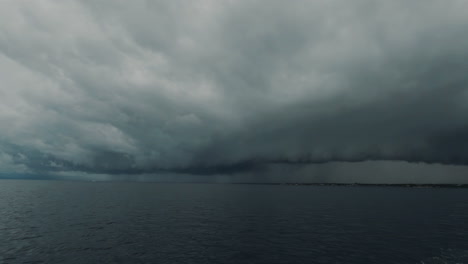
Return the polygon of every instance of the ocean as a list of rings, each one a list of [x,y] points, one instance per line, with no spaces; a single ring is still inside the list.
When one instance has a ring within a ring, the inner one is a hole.
[[[231,184],[188,184],[117,182],[88,182],[21,180],[0,180],[0,263],[221,263],[359,263],[468,263],[468,189],[341,186],[298,186]]]

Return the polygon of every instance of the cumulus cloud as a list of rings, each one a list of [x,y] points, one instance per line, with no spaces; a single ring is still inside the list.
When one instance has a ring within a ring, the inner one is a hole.
[[[468,37],[468,2],[459,0],[381,1],[360,0],[352,1],[252,1],[178,0],[164,1],[44,0],[40,1],[4,0],[0,4],[0,164],[13,164],[2,168],[16,168],[36,172],[75,171],[94,173],[130,173],[172,172],[210,174],[252,169],[260,164],[279,163],[318,163],[334,161],[391,160],[452,164],[468,164]]]

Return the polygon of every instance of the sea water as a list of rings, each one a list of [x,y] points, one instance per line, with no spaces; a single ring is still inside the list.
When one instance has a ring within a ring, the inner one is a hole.
[[[377,187],[250,185],[246,184],[179,184],[112,182],[83,182],[16,180],[0,180],[0,263],[243,263],[360,263],[468,263],[468,189]]]

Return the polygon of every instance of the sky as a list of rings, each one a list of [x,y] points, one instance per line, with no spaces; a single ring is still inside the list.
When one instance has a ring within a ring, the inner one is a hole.
[[[357,182],[468,182],[468,0],[396,0],[392,1],[358,0],[234,0],[132,0],[2,0],[0,4],[0,175],[81,175],[86,178],[161,177],[167,180],[188,178],[229,180],[231,176],[247,181],[287,180]]]

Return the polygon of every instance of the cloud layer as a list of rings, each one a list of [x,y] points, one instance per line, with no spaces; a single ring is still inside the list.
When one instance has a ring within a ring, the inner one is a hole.
[[[333,161],[389,160],[468,165],[468,2],[456,0],[382,1],[359,0],[353,1],[258,1],[178,0],[164,1],[44,0],[40,1],[6,0],[0,3],[0,169],[4,172],[35,172],[78,171],[94,173],[147,173],[161,171],[208,174],[244,170],[266,163],[317,163]]]

